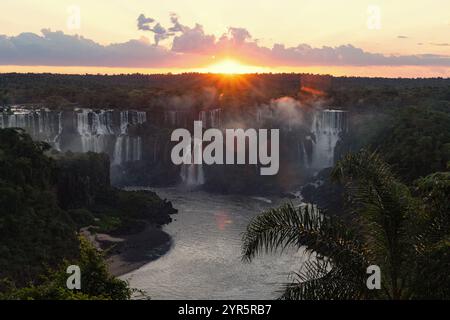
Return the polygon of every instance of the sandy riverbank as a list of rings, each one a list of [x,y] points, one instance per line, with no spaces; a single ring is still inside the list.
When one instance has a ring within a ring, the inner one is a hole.
[[[172,241],[171,237],[160,228],[150,224],[147,224],[143,231],[135,234],[113,236],[106,234],[90,232],[88,228],[83,228],[81,232],[96,248],[101,250],[106,253],[108,269],[111,274],[115,276],[119,276],[135,270],[144,265],[159,258],[171,249]]]

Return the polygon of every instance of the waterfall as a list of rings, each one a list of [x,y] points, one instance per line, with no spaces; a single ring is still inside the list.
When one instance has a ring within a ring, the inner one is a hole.
[[[107,110],[94,111],[89,109],[83,109],[80,111],[76,112],[76,123],[77,131],[81,138],[81,151],[86,152],[90,151],[95,152],[107,152],[108,137],[114,136],[113,121],[113,111]]]
[[[312,127],[313,139],[312,138],[313,143],[312,162],[311,166],[316,169],[320,169],[333,166],[334,162],[334,149],[340,137],[341,133],[347,130],[347,115],[346,111],[341,110],[325,109],[325,110],[317,112],[314,116]]]
[[[202,121],[202,127],[206,129],[207,127],[208,129],[208,116],[207,111],[200,111],[199,116],[199,120]]]
[[[205,182],[204,172],[203,168],[203,164],[194,164],[194,153],[202,153],[202,147],[201,143],[197,144],[195,141],[192,147],[193,151],[189,148],[184,150],[184,162],[181,166],[180,174],[183,184],[189,187],[196,187],[204,184]]]
[[[9,111],[4,111],[0,113],[0,128],[22,128],[35,140],[45,141],[58,150],[59,145],[59,139],[62,132],[62,121],[61,112],[52,111],[45,109],[40,110],[30,109],[25,109],[16,107],[12,107]]]
[[[140,136],[138,136],[133,138],[134,143],[133,152],[133,161],[138,161],[142,160],[142,140]]]
[[[120,114],[120,133],[121,135],[125,135],[127,133],[128,125],[128,111],[121,111]]]
[[[176,111],[166,111],[164,114],[164,120],[165,124],[167,124],[173,127],[178,125],[178,119],[179,121],[178,112]]]
[[[64,151],[68,150],[86,152],[101,152],[108,153],[111,157],[113,164],[118,165],[124,162],[139,161],[143,159],[143,140],[141,136],[135,134],[131,135],[128,131],[129,127],[147,122],[147,117],[146,112],[129,110],[120,112],[119,117],[113,117],[117,111],[109,110],[76,109],[72,112],[65,112],[53,110],[13,107],[6,111],[0,111],[0,128],[23,128],[33,139],[47,142],[54,148],[60,151]],[[63,121],[65,117],[73,117],[73,121],[75,132],[79,137],[79,144],[75,146],[70,142],[74,139],[69,139],[69,145],[62,144],[63,129]]]
[[[169,126],[172,127],[187,127],[188,124],[189,112],[185,110],[167,110],[169,111],[164,111],[164,124]]]
[[[308,156],[308,154],[305,147],[305,143],[304,141],[300,141],[297,143],[298,155],[299,159],[301,164],[306,168],[309,168],[310,166],[310,162]]]
[[[58,115],[58,131],[56,136],[54,137],[53,142],[54,148],[59,151],[61,151],[61,146],[60,141],[61,135],[63,131],[62,116],[62,112],[59,112]]]
[[[145,122],[146,122],[146,113],[144,112],[136,111],[131,113],[131,123],[132,125],[137,124],[141,124]]]
[[[116,140],[114,149],[113,162],[114,165],[119,165],[122,163],[123,155],[123,151],[122,149],[124,136],[118,136]]]
[[[203,122],[202,123],[203,128],[207,129],[208,128],[220,128],[222,123],[221,115],[222,111],[222,110],[218,108],[218,109],[207,110],[203,110],[199,112],[199,114],[198,119]]]
[[[182,164],[181,167],[180,175],[184,184],[190,187],[194,187],[202,185],[205,183],[205,179],[204,175],[203,166],[202,164]]]
[[[221,125],[221,109],[213,109],[215,110],[210,110],[210,123],[212,128],[219,128]]]
[[[134,111],[120,111],[120,132],[116,139],[114,148],[113,161],[113,165],[119,165],[123,163],[123,162],[138,161],[142,160],[142,138],[139,136],[130,136],[128,133],[128,129],[129,125],[141,124],[147,121],[146,112]]]
[[[303,142],[300,144],[302,145],[303,161],[306,168],[309,168],[310,166],[310,162],[308,156],[308,154],[305,147],[305,143]]]
[[[139,136],[135,137],[126,135],[119,135],[116,140],[114,149],[113,162],[114,165],[119,165],[125,162],[129,162],[138,161],[142,160],[142,138]]]

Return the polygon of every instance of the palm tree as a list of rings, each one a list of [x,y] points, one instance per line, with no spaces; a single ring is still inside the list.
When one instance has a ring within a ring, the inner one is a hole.
[[[310,257],[297,272],[292,274],[292,281],[283,287],[281,299],[405,299],[430,297],[449,297],[449,283],[446,267],[447,262],[442,262],[442,251],[446,251],[450,246],[445,240],[449,237],[448,217],[428,215],[422,201],[412,196],[410,190],[395,177],[388,166],[377,154],[363,150],[355,154],[350,154],[336,164],[331,174],[333,180],[345,185],[349,219],[344,219],[323,214],[312,205],[301,206],[296,208],[291,204],[267,211],[252,220],[244,233],[242,251],[243,260],[249,261],[262,252],[282,251],[290,246],[297,249],[304,248]],[[379,265],[382,275],[382,290],[369,290],[366,285],[367,269],[371,265]],[[439,287],[431,294],[427,278],[422,275],[421,270],[428,265],[430,271],[437,272],[445,278],[443,283],[432,283]],[[427,264],[427,257],[431,257],[430,247],[438,243],[442,244],[433,250],[435,264],[431,266]],[[440,232],[440,237],[431,237],[438,228]]]

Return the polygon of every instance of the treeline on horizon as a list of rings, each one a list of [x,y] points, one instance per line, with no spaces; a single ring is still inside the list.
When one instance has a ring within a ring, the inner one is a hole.
[[[32,74],[9,73],[0,75],[0,106],[20,104],[35,104],[51,107],[75,106],[97,108],[134,108],[139,109],[164,108],[164,98],[174,96],[202,96],[206,88],[215,90],[215,101],[210,102],[219,107],[235,107],[260,104],[284,96],[300,98],[311,93],[301,88],[312,88],[315,95],[318,91],[335,104],[346,103],[363,98],[367,101],[371,97],[382,99],[399,96],[404,99],[434,95],[438,92],[443,93],[446,99],[450,99],[450,79],[436,78],[426,78],[410,79],[346,77],[337,77],[322,75],[287,73],[273,74],[254,74],[230,76],[215,74],[187,73],[181,74],[154,74],[90,75]]]

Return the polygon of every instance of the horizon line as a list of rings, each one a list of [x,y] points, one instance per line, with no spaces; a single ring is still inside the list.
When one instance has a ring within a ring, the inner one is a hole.
[[[128,76],[132,75],[151,76],[167,76],[190,75],[207,75],[229,77],[243,76],[268,75],[307,75],[340,78],[350,78],[373,79],[391,79],[414,80],[429,79],[450,80],[450,77],[434,76],[409,77],[399,76],[371,76],[349,75],[335,75],[324,73],[294,72],[265,72],[243,73],[225,73],[203,72],[195,71],[173,72],[151,72],[143,73],[139,72],[119,73],[74,73],[52,72],[24,72],[18,71],[4,72],[0,71],[0,76],[5,75],[17,74],[20,75],[50,75],[73,76]]]

